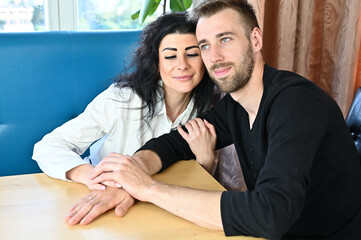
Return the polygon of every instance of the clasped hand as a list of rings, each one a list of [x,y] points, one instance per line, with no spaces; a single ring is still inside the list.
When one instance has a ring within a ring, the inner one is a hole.
[[[115,208],[115,213],[119,216],[124,216],[129,208],[134,204],[134,198],[143,201],[149,201],[151,197],[152,186],[154,186],[158,183],[152,179],[151,174],[144,163],[137,157],[123,155],[115,153],[112,153],[106,157],[92,170],[91,179],[91,185],[94,190],[87,196],[82,199],[71,208],[66,220],[69,225],[74,225],[79,223],[85,225],[91,222],[97,217],[108,210]],[[216,134],[213,125],[202,119],[197,118],[185,124],[188,134],[182,128],[178,127],[178,131],[187,142],[196,156],[197,162],[201,164],[206,170],[210,172],[214,163],[214,151],[216,139]]]
[[[96,185],[102,183],[106,183],[107,186],[118,188],[123,188],[131,195],[135,198],[142,201],[146,201],[145,194],[151,185],[153,185],[156,183],[149,174],[146,166],[139,158],[131,156],[127,156],[115,153],[111,153],[111,154],[103,159],[99,165],[95,167],[91,176],[92,184]]]
[[[203,120],[199,118],[194,119],[189,121],[184,125],[188,132],[188,133],[181,128],[183,127],[178,126],[177,130],[182,137],[186,140],[189,146],[196,157],[196,161],[211,174],[215,161],[215,150],[217,135],[214,126],[207,121],[208,120]]]
[[[101,214],[111,209],[115,208],[116,215],[120,217],[125,215],[128,210],[134,203],[134,198],[142,201],[146,201],[146,194],[150,186],[154,184],[155,182],[148,173],[146,166],[136,157],[126,156],[120,154],[112,153],[110,155],[103,159],[99,165],[95,167],[91,175],[92,183],[95,186],[108,185],[105,189],[100,187],[92,191],[90,194],[83,198],[70,209],[66,220],[69,225],[75,225],[79,223],[82,225],[88,224]]]

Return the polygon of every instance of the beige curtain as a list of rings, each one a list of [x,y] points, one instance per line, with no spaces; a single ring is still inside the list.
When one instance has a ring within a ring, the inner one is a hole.
[[[266,62],[275,68],[293,71],[311,80],[333,97],[339,105],[345,116],[347,113],[356,89],[361,86],[361,54],[360,50],[361,44],[361,21],[360,16],[361,0],[247,0],[255,7],[264,39],[263,53]]]

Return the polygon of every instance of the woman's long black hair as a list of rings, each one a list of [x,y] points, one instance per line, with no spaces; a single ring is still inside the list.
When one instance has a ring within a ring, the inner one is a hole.
[[[159,60],[159,56],[158,52],[160,43],[166,35],[175,33],[184,34],[195,34],[196,23],[187,20],[187,13],[183,12],[165,14],[159,17],[153,22],[146,26],[142,31],[139,42],[139,46],[135,51],[131,63],[127,68],[131,72],[128,74],[123,74],[115,79],[116,85],[119,87],[131,87],[141,98],[146,105],[141,107],[148,108],[148,112],[145,117],[145,121],[147,122],[154,117],[156,109],[155,109],[159,94],[163,89],[158,82],[160,79],[160,75],[158,71]],[[194,104],[197,114],[203,113],[207,108],[215,103],[219,98],[219,93],[217,89],[206,71],[201,82],[193,89],[191,97],[194,96],[195,100],[195,104]]]

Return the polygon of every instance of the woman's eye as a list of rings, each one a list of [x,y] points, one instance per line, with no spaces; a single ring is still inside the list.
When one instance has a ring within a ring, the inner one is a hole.
[[[172,56],[165,56],[165,59],[173,59],[177,57],[174,55]]]
[[[200,46],[201,51],[206,51],[209,47],[209,45],[205,44]]]
[[[197,53],[193,53],[195,54],[187,54],[187,56],[191,58],[193,57],[197,57],[200,55]]]
[[[222,43],[226,43],[230,41],[230,38],[228,37],[223,38],[221,39]]]

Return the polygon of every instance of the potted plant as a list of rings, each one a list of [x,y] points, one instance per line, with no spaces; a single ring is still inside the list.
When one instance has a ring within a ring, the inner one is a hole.
[[[140,9],[135,13],[131,16],[133,20],[138,19],[139,23],[142,24],[148,16],[153,14],[159,6],[163,6],[163,13],[167,12],[166,11],[166,6],[167,0],[144,0]],[[169,0],[169,5],[172,12],[182,11],[186,11],[192,4],[192,0]]]

